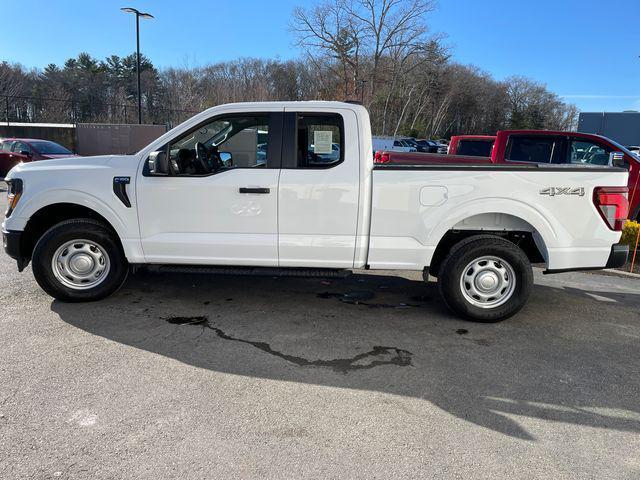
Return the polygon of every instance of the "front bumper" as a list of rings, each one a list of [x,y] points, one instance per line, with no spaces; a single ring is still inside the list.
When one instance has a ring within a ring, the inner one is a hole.
[[[625,244],[615,244],[611,246],[611,251],[605,266],[599,267],[580,267],[563,269],[547,270],[543,271],[543,274],[552,274],[576,271],[599,270],[613,268],[618,268],[623,266],[626,264],[629,253],[629,246]]]
[[[9,256],[17,261],[19,271],[22,271],[26,267],[29,262],[29,259],[24,257],[21,251],[22,239],[22,231],[8,231],[2,230],[3,248]]]

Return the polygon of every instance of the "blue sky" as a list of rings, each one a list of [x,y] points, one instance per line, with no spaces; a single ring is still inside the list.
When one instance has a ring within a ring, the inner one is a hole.
[[[499,79],[512,75],[524,75],[546,84],[548,88],[576,104],[584,111],[640,109],[640,0],[444,0],[439,0],[438,9],[429,17],[432,31],[447,34],[446,40],[456,61],[476,65]],[[42,67],[49,63],[60,63],[84,50],[101,59],[111,54],[126,55],[135,49],[133,16],[120,12],[119,7],[132,6],[155,15],[156,20],[141,20],[141,49],[158,66],[196,66],[244,56],[290,58],[299,54],[287,27],[292,9],[297,5],[313,4],[313,0],[236,0],[232,2],[217,0],[162,0],[150,1],[128,0],[0,0],[2,19],[12,19],[10,29],[5,21],[0,31],[0,59],[21,63],[28,67]]]

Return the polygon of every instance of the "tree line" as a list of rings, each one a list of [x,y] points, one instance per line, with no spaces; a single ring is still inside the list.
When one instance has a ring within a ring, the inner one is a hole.
[[[435,7],[433,0],[323,0],[308,8],[299,7],[291,14],[290,31],[304,55],[292,60],[245,58],[197,67],[156,68],[148,57],[142,56],[141,71],[144,122],[175,124],[208,107],[229,102],[283,100],[360,100],[370,111],[373,133],[381,135],[408,135],[423,138],[441,138],[456,134],[492,134],[501,129],[574,129],[577,116],[576,106],[565,103],[542,84],[521,76],[514,76],[500,81],[475,66],[462,65],[453,61],[443,36],[430,33],[427,16]],[[28,69],[18,64],[0,63],[0,93],[5,103],[0,109],[9,120],[67,123],[84,122],[133,123],[137,117],[135,54],[121,57],[114,55],[102,60],[83,53],[59,66],[51,64],[43,69]]]

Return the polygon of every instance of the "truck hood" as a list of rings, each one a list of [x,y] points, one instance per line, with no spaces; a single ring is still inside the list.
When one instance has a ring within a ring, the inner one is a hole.
[[[42,158],[42,160],[49,159],[56,159],[69,158],[80,157],[80,155],[72,154],[39,154]]]
[[[107,155],[105,156],[81,157],[70,157],[55,159],[42,160],[31,162],[17,164],[6,176],[6,180],[16,177],[23,173],[29,174],[29,172],[44,172],[48,171],[55,172],[63,170],[90,170],[107,167],[112,161],[122,158],[126,158],[126,156]]]

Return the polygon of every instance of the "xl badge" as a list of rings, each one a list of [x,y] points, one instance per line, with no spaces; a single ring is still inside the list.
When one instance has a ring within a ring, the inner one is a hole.
[[[568,195],[579,196],[581,197],[585,195],[585,191],[584,187],[579,187],[575,188],[569,187],[548,187],[540,190],[540,195],[547,195],[551,196]]]

